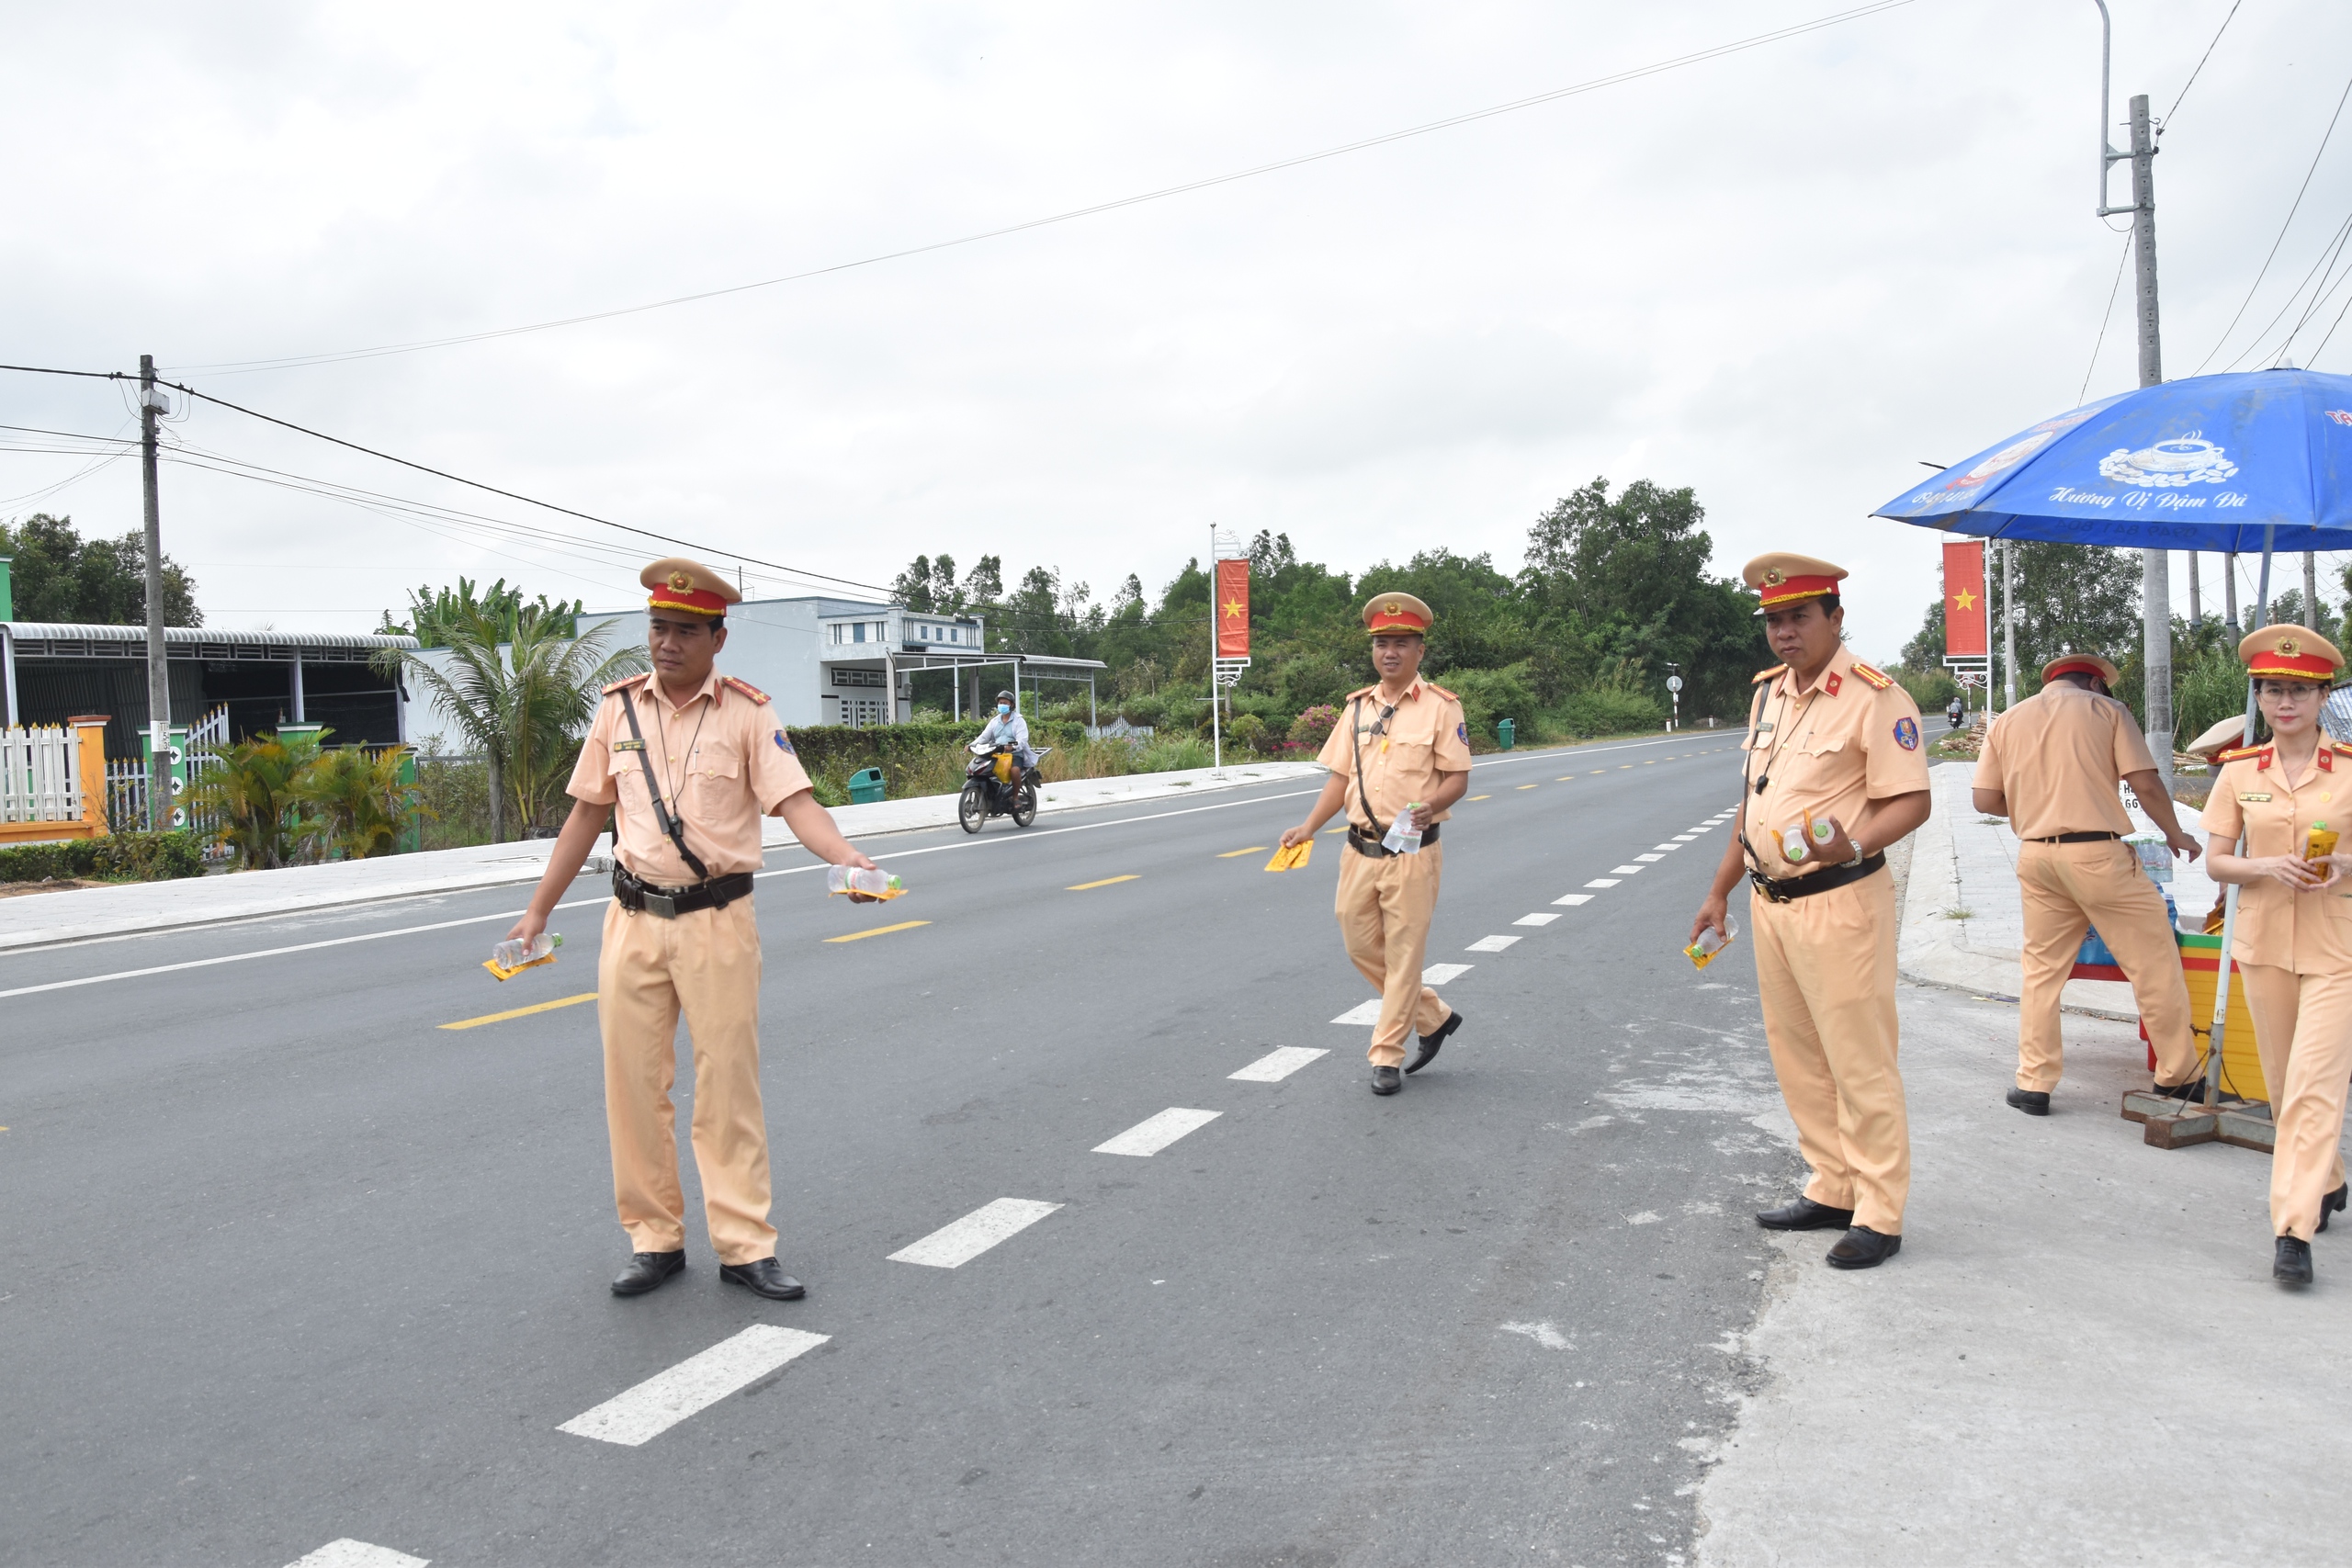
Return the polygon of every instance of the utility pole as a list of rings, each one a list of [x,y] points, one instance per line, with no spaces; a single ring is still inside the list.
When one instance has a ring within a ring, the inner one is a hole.
[[[2193,631],[2201,622],[2201,604],[2199,557],[2199,552],[2192,550],[2185,552],[2188,571],[2188,587],[2189,609],[2189,624]]]
[[[165,637],[157,461],[157,421],[163,399],[156,387],[153,355],[141,355],[140,367],[144,547],[144,588],[147,650],[150,767],[148,784],[148,819],[151,831],[167,831],[172,826],[173,801],[170,749],[170,682]]]
[[[2311,630],[2323,633],[2318,607],[2315,552],[2307,550],[2302,553],[2303,610],[2302,624]]]
[[[2140,386],[2152,387],[2162,383],[2153,178],[2154,148],[2147,96],[2139,94],[2130,100],[2133,242],[2138,320]],[[2143,550],[2144,681],[2145,735],[2166,793],[2172,787],[2173,728],[2168,556],[2161,547]]]
[[[2003,659],[2005,676],[2005,709],[2014,707],[2018,700],[2017,692],[2013,558],[2015,543],[2005,539],[2000,542],[2001,566],[2001,591]]]
[[[2233,654],[2243,633],[2240,626],[2237,595],[2237,557],[2233,551],[2224,556],[2225,619],[2224,626],[2229,650]]]

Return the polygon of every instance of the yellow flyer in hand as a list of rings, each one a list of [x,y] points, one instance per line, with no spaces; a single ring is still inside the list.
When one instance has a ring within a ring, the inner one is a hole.
[[[1287,848],[1276,850],[1263,869],[1268,872],[1277,873],[1307,866],[1314,840],[1307,839]]]

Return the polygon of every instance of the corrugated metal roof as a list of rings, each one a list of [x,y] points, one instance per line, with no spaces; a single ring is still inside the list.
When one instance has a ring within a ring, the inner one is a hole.
[[[395,648],[415,649],[421,646],[415,637],[404,635],[273,631],[234,631],[219,629],[168,627],[164,632],[167,648],[199,645],[350,649]],[[144,626],[100,624],[1,622],[13,639],[23,641],[144,642],[147,635]]]

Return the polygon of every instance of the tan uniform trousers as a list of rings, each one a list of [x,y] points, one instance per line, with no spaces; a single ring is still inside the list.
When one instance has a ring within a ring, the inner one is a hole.
[[[1343,844],[1335,908],[1349,957],[1382,997],[1382,1008],[1367,1055],[1374,1066],[1402,1066],[1407,1034],[1433,1032],[1451,1014],[1451,1009],[1421,979],[1429,931],[1439,892],[1443,845],[1428,845],[1417,853],[1374,859]]]
[[[2157,1080],[2170,1086],[2196,1077],[2198,1059],[2183,970],[2164,899],[2128,846],[2116,841],[2052,844],[2029,841],[2019,845],[2018,864],[2025,928],[2017,1087],[2046,1094],[2059,1083],[2062,1069],[2061,995],[2088,926],[2095,926],[2126,974],[2157,1061]]]
[[[2241,963],[2238,974],[2244,982],[2276,1130],[2269,1203],[2275,1234],[2310,1239],[2315,1232],[2323,1197],[2346,1182],[2340,1143],[2352,1066],[2352,974],[2299,974],[2281,966]]]
[[[617,1213],[635,1251],[665,1252],[684,1247],[684,1218],[670,1090],[674,1077],[676,1029],[683,1010],[694,1051],[693,1147],[705,1197],[706,1220],[713,1252],[722,1264],[741,1264],[775,1256],[768,1155],[760,1083],[757,1013],[762,959],[752,899],[744,897],[721,909],[701,909],[666,919],[608,904],[598,975],[599,1018],[604,1046],[606,1102]]]
[[[1898,1027],[1895,1000],[1897,931],[1891,874],[1883,869],[1854,883],[1781,904],[1753,894],[1751,912],[1762,1014],[1774,1070],[1799,1137],[1800,1153],[1814,1172],[1804,1194],[1818,1204],[1854,1211],[1854,1223],[1883,1235],[1900,1235],[1910,1172],[1906,1107],[1897,1064]]]

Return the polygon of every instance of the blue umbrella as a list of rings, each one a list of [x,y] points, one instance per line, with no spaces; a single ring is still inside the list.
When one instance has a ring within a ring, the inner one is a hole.
[[[2040,422],[1876,509],[1877,515],[1964,535],[2111,546],[2225,552],[2352,547],[2352,378],[2296,370],[2267,370],[2195,378],[2139,389]]]

